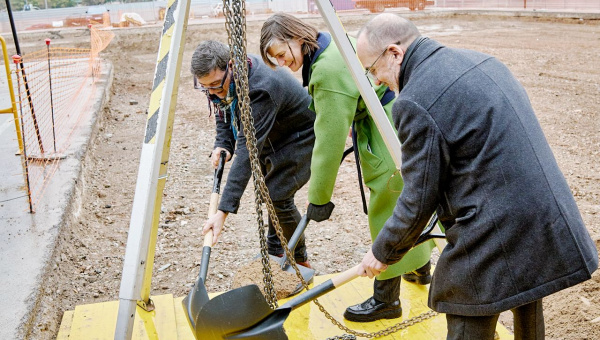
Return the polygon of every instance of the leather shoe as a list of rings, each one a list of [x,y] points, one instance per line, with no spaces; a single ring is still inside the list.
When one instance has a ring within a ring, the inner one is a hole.
[[[402,275],[403,279],[409,282],[416,283],[420,285],[425,285],[430,283],[432,279],[431,272],[431,265],[429,260],[425,265],[420,268],[416,269],[416,270]]]
[[[371,297],[362,303],[348,307],[343,315],[346,320],[357,322],[370,322],[382,319],[392,319],[400,317],[402,314],[402,309],[399,301],[389,303],[377,301],[375,298]]]

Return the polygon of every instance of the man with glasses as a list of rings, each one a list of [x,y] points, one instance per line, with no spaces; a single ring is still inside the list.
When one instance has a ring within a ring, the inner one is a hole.
[[[401,259],[417,239],[435,210],[445,228],[448,244],[440,255],[430,288],[429,305],[433,310],[446,314],[448,332],[447,339],[471,339],[492,340],[499,314],[508,310],[513,311],[515,339],[544,339],[543,297],[589,279],[598,266],[598,252],[585,227],[573,196],[545,138],[524,88],[503,64],[493,57],[474,51],[449,48],[422,36],[414,24],[394,14],[383,14],[373,18],[359,33],[357,44],[358,56],[378,84],[386,84],[399,93],[392,110],[402,148],[404,187],[393,213],[362,262],[359,271],[362,275],[372,276]]]
[[[307,108],[311,101],[306,89],[285,69],[272,69],[264,64],[260,57],[249,55],[248,62],[248,81],[250,102],[261,168],[280,224],[285,237],[288,241],[302,217],[294,203],[295,194],[310,178],[310,163],[314,141],[313,126],[316,114]],[[191,70],[194,77],[194,87],[202,92],[208,97],[210,110],[215,112],[216,124],[216,136],[211,159],[213,166],[216,167],[222,150],[226,152],[228,161],[235,150],[235,155],[220,202],[217,213],[207,220],[203,229],[204,233],[213,228],[214,233],[213,244],[216,243],[224,227],[225,219],[229,213],[236,213],[239,207],[241,197],[251,177],[251,167],[244,132],[239,119],[240,115],[234,80],[235,75],[231,68],[229,48],[221,42],[208,40],[199,44],[192,57]],[[267,240],[269,255],[282,256],[284,251],[270,218]],[[304,235],[295,249],[295,259],[298,264],[309,267]]]

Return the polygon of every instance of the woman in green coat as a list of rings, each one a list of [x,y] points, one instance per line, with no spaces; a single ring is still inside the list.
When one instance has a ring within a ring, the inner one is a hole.
[[[381,136],[337,47],[329,34],[318,30],[290,14],[276,13],[262,25],[260,47],[262,57],[266,64],[272,66],[287,66],[294,72],[301,70],[303,82],[312,98],[310,107],[316,114],[314,129],[316,138],[311,163],[311,174],[308,193],[309,206],[308,211],[325,211],[329,207],[348,132],[352,125],[355,136],[364,182],[370,190],[368,209],[368,218],[371,235],[373,241],[392,213],[403,185],[401,176],[395,175],[396,169],[394,162]],[[398,318],[402,311],[399,300],[401,276],[410,281],[422,284],[430,283],[429,260],[433,242],[427,242],[413,249],[399,262],[390,266],[375,279],[374,286],[374,296],[361,303],[347,308],[344,317],[350,321],[369,322],[384,318]],[[390,121],[394,95],[387,87],[377,87],[376,91]]]

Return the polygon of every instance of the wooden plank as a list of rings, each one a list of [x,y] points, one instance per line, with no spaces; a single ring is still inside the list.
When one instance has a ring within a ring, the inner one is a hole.
[[[68,340],[74,315],[74,311],[66,311],[63,315],[58,333],[56,340]]]
[[[169,294],[151,297],[155,305],[155,310],[152,312],[145,312],[138,307],[137,309],[136,320],[138,317],[144,320],[144,326],[146,330],[146,334],[144,337],[141,332],[139,333],[141,337],[135,337],[136,333],[134,328],[134,339],[154,339],[150,334],[153,334],[149,331],[155,331],[155,339],[175,339],[177,338],[177,328],[173,295]]]
[[[318,300],[340,323],[356,331],[370,333],[384,329],[429,310],[427,303],[428,287],[402,281],[401,300],[404,315],[399,319],[385,320],[369,323],[357,323],[346,321],[343,317],[343,313],[347,306],[364,300],[372,294],[373,280],[366,278],[358,278],[322,297]],[[154,312],[145,312],[137,308],[133,333],[133,339],[166,339],[195,340],[190,328],[181,302],[183,297],[173,299],[171,294],[152,297],[156,307]],[[78,306],[73,310],[64,313],[57,340],[76,339],[80,340],[95,339],[113,340],[118,308],[118,301]],[[345,333],[334,325],[320,311],[314,303],[309,303],[293,311],[285,322],[284,327],[290,340],[320,340]],[[445,315],[440,314],[434,317],[387,336],[378,339],[442,340],[446,338],[446,324]],[[501,340],[513,340],[513,335],[499,323],[496,329]],[[335,275],[315,276],[315,284],[322,283]],[[220,293],[208,294],[212,298]],[[280,305],[287,301],[282,299]]]
[[[103,339],[114,339],[115,329],[118,311],[118,301],[112,301],[100,303],[76,306],[69,331],[61,334],[65,338],[82,340]],[[177,339],[177,325],[176,321],[172,295],[169,294],[152,297],[155,305],[155,311],[147,312],[138,307],[136,309],[132,339]]]
[[[369,333],[376,332],[423,313],[430,310],[427,306],[428,286],[423,286],[402,281],[401,294],[401,299],[403,314],[401,318],[389,320],[381,320],[370,323],[358,323],[346,321],[343,317],[343,313],[347,306],[354,303],[357,293],[360,297],[358,301],[362,301],[371,296],[373,283],[371,279],[360,277],[318,299],[326,310],[332,314],[339,322],[347,327],[356,331]],[[293,311],[285,322],[284,327],[290,340],[317,340],[345,333],[330,322],[313,302]],[[377,338],[386,340],[395,339],[428,340],[445,339],[447,334],[445,315],[440,314],[434,317],[387,336]],[[514,339],[511,333],[499,323],[497,329],[501,340]],[[335,275],[315,277],[315,285],[323,282]]]
[[[174,299],[174,304],[176,320],[178,340],[195,340],[194,336],[190,327],[187,317],[186,312],[183,306],[182,301],[184,297],[179,297]]]

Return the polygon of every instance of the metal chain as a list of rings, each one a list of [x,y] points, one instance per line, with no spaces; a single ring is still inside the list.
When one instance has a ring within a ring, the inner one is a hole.
[[[345,326],[338,321],[329,314],[316,300],[314,301],[319,307],[319,308],[332,323],[345,332],[350,333],[341,336],[350,336],[349,334],[359,337],[370,338],[374,338],[386,336],[431,318],[439,314],[432,310],[428,311],[406,320],[379,331],[371,333],[367,333],[359,332],[353,330]],[[331,339],[345,339],[335,337]]]
[[[356,336],[349,334],[345,334],[343,335],[335,336],[327,338],[326,340],[356,340]]]
[[[254,123],[251,113],[248,82],[248,64],[245,44],[246,40],[245,29],[246,25],[245,18],[245,1],[235,0],[223,0],[223,12],[225,16],[231,59],[233,63],[233,71],[239,110],[244,134],[246,138],[246,144],[249,155],[254,186],[259,238],[261,247],[261,259],[263,267],[263,278],[265,297],[271,308],[278,308],[277,299],[272,276],[267,246],[262,206],[265,202],[272,221],[278,225],[278,221],[266,187],[258,158],[256,143]]]
[[[269,259],[266,241],[262,207],[264,203],[275,230],[288,259],[296,274],[305,289],[309,289],[308,284],[301,275],[294,257],[288,246],[277,216],[262,173],[257,150],[254,123],[251,113],[248,80],[248,68],[246,48],[246,41],[245,0],[223,0],[223,12],[225,16],[231,58],[233,62],[233,72],[240,115],[251,165],[255,194],[255,199],[262,259],[266,299],[272,308],[278,307]],[[348,328],[338,321],[316,300],[312,301],[318,306],[320,311],[335,325],[342,330],[349,333],[332,339],[352,339],[356,337],[374,338],[391,334],[437,315],[435,311],[429,311],[377,332],[369,333],[358,332]]]

